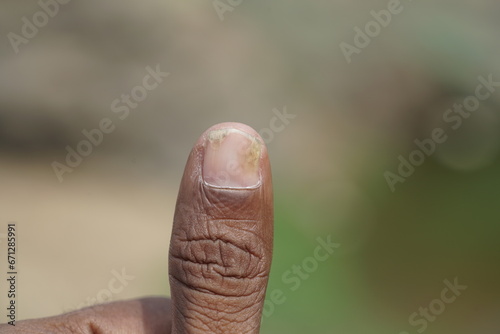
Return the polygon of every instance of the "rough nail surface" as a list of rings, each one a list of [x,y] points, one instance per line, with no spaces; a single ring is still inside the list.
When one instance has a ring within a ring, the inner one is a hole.
[[[261,155],[262,145],[260,141],[252,135],[236,129],[227,128],[210,131],[207,136],[203,168],[203,178],[207,184],[218,187],[245,188],[257,186],[260,181],[259,159]]]

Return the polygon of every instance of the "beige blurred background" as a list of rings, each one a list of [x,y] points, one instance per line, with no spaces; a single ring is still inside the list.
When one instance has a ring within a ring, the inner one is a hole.
[[[279,289],[286,292],[286,301],[265,317],[262,333],[416,333],[421,327],[410,324],[409,315],[439,298],[444,280],[457,278],[468,290],[426,327],[425,333],[463,333],[496,334],[500,328],[499,245],[500,134],[499,115],[500,93],[495,92],[454,132],[442,120],[442,113],[475,92],[479,76],[500,78],[500,4],[496,1],[401,1],[402,10],[347,62],[340,43],[354,44],[355,30],[374,20],[371,11],[387,10],[389,1],[244,1],[232,7],[227,1],[73,0],[59,6],[56,13],[28,39],[13,48],[12,33],[22,37],[22,27],[43,9],[38,1],[3,0],[0,7],[0,237],[5,236],[8,221],[18,223],[18,318],[47,317],[104,300],[118,300],[150,295],[168,295],[167,252],[177,189],[187,155],[198,136],[209,126],[226,120],[247,123],[266,136],[272,160],[276,201],[276,248],[269,292]],[[413,140],[428,138],[436,127],[446,128],[450,138],[392,193],[383,173],[397,171],[399,154],[406,158],[416,147]],[[68,146],[75,149],[85,138],[81,131],[97,129],[104,118],[111,120],[114,128],[61,183],[53,169],[54,160],[64,164]],[[329,236],[342,246],[292,291],[281,275],[313,255],[318,239]],[[112,109],[113,102],[142,84],[149,67],[170,73],[123,121]],[[5,267],[5,239],[0,239],[1,270]],[[0,284],[2,310],[6,302],[5,282]],[[221,3],[232,9],[219,14],[213,4]],[[124,271],[127,278],[118,284],[114,278]]]

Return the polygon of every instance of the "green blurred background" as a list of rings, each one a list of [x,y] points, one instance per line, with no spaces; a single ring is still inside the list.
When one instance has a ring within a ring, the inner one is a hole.
[[[500,329],[500,207],[498,200],[500,185],[500,92],[495,92],[455,130],[443,120],[443,113],[476,92],[479,76],[500,81],[500,3],[494,0],[468,1],[401,1],[399,13],[347,61],[341,43],[355,44],[356,26],[363,30],[391,1],[252,1],[72,0],[62,6],[35,35],[13,49],[11,32],[21,36],[24,23],[43,9],[38,1],[2,0],[0,10],[0,265],[4,268],[6,223],[17,222],[19,235],[19,317],[23,319],[53,315],[97,302],[168,294],[167,253],[176,194],[184,163],[194,141],[207,127],[222,121],[241,121],[266,134],[273,167],[276,206],[275,252],[262,333],[454,333],[497,334]],[[84,137],[81,131],[95,129],[103,118],[111,118],[116,127],[73,172],[64,174],[64,181],[59,183],[52,166],[53,161],[64,162],[67,146],[75,148]],[[404,183],[397,183],[392,192],[383,173],[397,173],[400,155],[406,159],[418,148],[413,141],[428,139],[435,128],[443,128],[448,137]],[[149,66],[171,73],[123,122],[111,109],[112,102],[141,84]],[[456,279],[468,288],[425,326],[409,322],[420,307],[438,306],[442,290]],[[312,260],[319,239],[341,244],[325,261]],[[124,270],[131,277],[116,293],[105,292],[115,272]],[[270,132],[277,112],[293,115],[283,127]],[[309,273],[293,273],[294,266],[309,267]],[[271,292],[280,292],[279,303],[272,302]],[[4,308],[4,283],[0,286]]]

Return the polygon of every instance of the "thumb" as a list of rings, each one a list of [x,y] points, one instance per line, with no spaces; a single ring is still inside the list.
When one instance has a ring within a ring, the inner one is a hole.
[[[176,206],[169,258],[169,271],[173,309],[173,333],[258,333],[271,262],[273,237],[273,204],[271,174],[267,150],[260,136],[248,126],[237,123],[223,123],[208,129],[196,143],[189,157],[181,184]]]

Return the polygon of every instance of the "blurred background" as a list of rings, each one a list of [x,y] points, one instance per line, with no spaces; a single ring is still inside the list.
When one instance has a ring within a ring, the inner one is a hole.
[[[500,329],[500,208],[498,201],[500,182],[500,87],[491,84],[480,93],[489,93],[470,114],[449,111],[456,103],[471,102],[482,79],[500,83],[500,2],[493,0],[401,1],[399,7],[395,1],[267,1],[75,0],[66,2],[3,0],[0,5],[0,248],[2,270],[6,271],[6,231],[8,222],[18,223],[18,317],[23,319],[53,315],[104,301],[168,294],[167,254],[175,199],[186,158],[195,140],[208,127],[223,120],[249,123],[265,137],[272,158],[276,205],[275,252],[262,333],[460,333],[497,334]],[[448,139],[424,156],[414,142],[429,139],[435,129],[442,129]],[[443,303],[441,295],[447,281],[468,287],[451,303]],[[318,238],[340,244],[325,260],[314,259]],[[2,308],[6,306],[6,282],[0,283]],[[87,132],[94,133],[96,145],[84,146]],[[70,150],[87,154],[66,162]],[[94,130],[102,127],[108,130],[100,136]],[[270,298],[273,291],[279,292],[281,298]],[[431,308],[426,317],[419,308]]]

